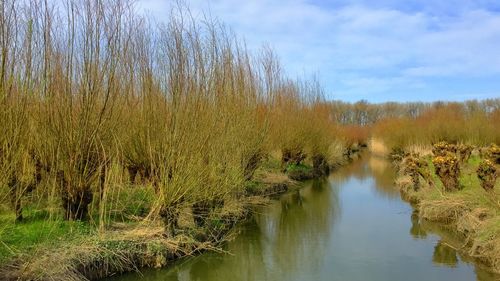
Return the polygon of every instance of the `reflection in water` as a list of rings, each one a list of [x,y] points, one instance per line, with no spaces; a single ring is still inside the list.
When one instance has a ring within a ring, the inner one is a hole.
[[[256,218],[260,238],[259,245],[263,250],[264,270],[266,274],[265,279],[260,280],[294,280],[295,271],[291,269],[302,272],[318,270],[322,264],[326,248],[322,246],[326,243],[337,213],[333,206],[338,206],[336,196],[330,188],[324,188],[325,182],[313,181],[310,186],[282,197],[279,203],[272,206],[270,212]],[[246,280],[259,280],[254,278]]]
[[[143,275],[129,274],[111,280],[127,281],[132,280],[176,280],[180,281],[245,280],[251,281],[264,280],[278,281],[285,280],[419,280],[497,280],[495,276],[472,263],[467,257],[463,257],[454,250],[462,241],[438,225],[420,221],[411,207],[400,199],[398,190],[393,186],[394,174],[392,166],[382,160],[365,156],[364,160],[359,160],[335,172],[327,179],[308,182],[302,189],[290,192],[257,212],[253,219],[241,225],[241,232],[235,240],[228,243],[224,248],[232,254],[209,253],[179,262],[169,268],[161,270],[144,270]]]
[[[327,188],[327,180],[318,180],[310,182],[307,187],[282,196],[280,200],[267,207],[262,215],[255,216],[253,220],[242,227],[242,232],[237,240],[228,244],[227,250],[235,256],[227,256],[215,254],[204,255],[191,260],[185,265],[178,266],[189,271],[179,270],[168,278],[164,276],[162,280],[223,280],[228,278],[232,280],[296,280],[297,275],[311,274],[320,269],[323,264],[327,248],[323,246],[328,242],[334,221],[337,216],[338,198],[333,189]]]
[[[420,222],[420,219],[417,211],[415,209],[412,213],[411,218],[412,225],[410,230],[410,234],[415,238],[425,239],[427,237],[427,233],[425,229]]]
[[[377,188],[374,190],[381,193],[379,194],[386,196],[390,198],[399,198],[400,194],[399,189],[394,185],[394,181],[396,177],[396,172],[392,164],[388,161],[382,158],[378,157],[368,157],[367,155],[368,159],[368,164],[371,172],[370,176],[374,178]]]
[[[457,251],[445,243],[441,240],[439,240],[434,249],[433,260],[436,264],[441,264],[447,266],[454,267],[456,266],[458,262]]]
[[[347,165],[342,167],[329,176],[335,178],[335,180],[340,180],[340,182],[346,181],[350,179],[350,178],[354,178],[358,180],[363,181],[370,177],[371,177],[370,171],[369,168],[364,161],[361,161],[357,160],[359,161],[354,161]]]

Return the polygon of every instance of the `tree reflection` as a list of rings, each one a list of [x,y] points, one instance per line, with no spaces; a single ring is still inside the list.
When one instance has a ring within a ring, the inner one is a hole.
[[[420,220],[417,209],[412,212],[411,218],[412,226],[410,229],[410,234],[415,238],[423,239],[427,237],[427,233],[420,221]]]
[[[389,198],[400,198],[400,194],[399,189],[395,186],[394,182],[396,175],[395,169],[392,164],[388,160],[375,156],[368,156],[367,162],[371,173],[372,178],[375,180],[376,188],[375,190],[380,194]]]
[[[313,273],[320,269],[324,259],[328,241],[338,213],[339,201],[336,189],[329,188],[328,181],[324,179],[312,181],[304,188],[285,195],[278,201],[267,207],[246,226],[236,240],[228,244],[228,251],[238,255],[209,255],[208,260],[197,257],[190,267],[189,278],[181,280],[292,280],[305,273]]]
[[[433,261],[434,263],[443,265],[451,267],[456,267],[458,262],[457,251],[445,243],[441,240],[439,240],[434,249],[433,257]]]
[[[341,184],[345,180],[346,180],[350,177],[354,177],[354,178],[362,181],[370,178],[370,170],[366,162],[362,160],[354,160],[354,161],[345,166],[344,166],[333,172],[330,176],[330,178],[334,179],[337,183]]]
[[[414,211],[411,217],[412,225],[410,231],[410,233],[413,237],[422,239],[431,234],[437,235],[441,238],[434,247],[433,256],[432,260],[434,264],[449,267],[457,267],[460,260],[467,263],[475,264],[476,277],[478,281],[498,280],[498,276],[493,273],[489,272],[474,262],[473,258],[455,250],[463,245],[463,239],[458,235],[446,227],[439,223],[419,219],[418,212]]]

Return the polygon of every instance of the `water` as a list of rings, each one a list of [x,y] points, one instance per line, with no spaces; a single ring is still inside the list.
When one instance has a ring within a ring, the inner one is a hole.
[[[410,205],[401,200],[397,188],[393,185],[394,173],[390,165],[385,161],[368,156],[334,173],[327,179],[308,182],[303,189],[286,194],[269,206],[262,208],[254,218],[240,226],[241,233],[224,247],[231,254],[207,253],[193,258],[181,260],[168,268],[159,270],[149,269],[139,273],[128,274],[111,279],[117,281],[147,280],[160,281],[203,281],[216,280],[255,281],[268,280],[272,281],[291,280],[426,280],[500,280],[498,276],[492,275],[466,257],[462,257],[453,249],[461,246],[462,241],[438,225],[419,222]]]

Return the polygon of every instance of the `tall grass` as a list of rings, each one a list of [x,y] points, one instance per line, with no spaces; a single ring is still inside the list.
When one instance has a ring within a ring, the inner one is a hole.
[[[202,216],[212,209],[219,207],[228,199],[238,197],[264,159],[275,151],[300,151],[308,160],[319,155],[327,159],[337,135],[336,125],[330,118],[321,87],[316,81],[292,81],[286,77],[275,54],[268,47],[256,54],[250,53],[242,42],[223,25],[211,19],[196,20],[182,7],[171,12],[167,23],[157,23],[138,15],[132,1],[68,0],[59,5],[46,1],[5,0],[0,5],[0,190],[2,206],[9,206],[18,220],[22,220],[23,206],[44,210],[50,219],[89,220],[104,229],[113,219],[124,193],[133,193],[139,188],[146,194],[152,193],[147,202],[148,219],[163,218],[168,233],[175,233],[180,209],[192,206],[194,214]]]

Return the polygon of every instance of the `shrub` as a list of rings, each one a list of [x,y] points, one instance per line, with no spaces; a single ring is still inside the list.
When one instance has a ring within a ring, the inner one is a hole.
[[[424,159],[420,159],[416,154],[407,154],[403,160],[401,164],[402,168],[404,174],[410,176],[412,182],[413,190],[418,191],[421,186],[420,180],[421,176],[429,185],[432,185],[431,177],[428,171],[428,163]]]
[[[440,142],[433,144],[432,151],[435,157],[436,156],[445,156],[449,153],[451,153],[455,154],[457,151],[457,147],[455,144],[451,144],[444,141],[440,141]]]
[[[493,190],[494,187],[498,176],[497,170],[495,166],[492,161],[486,159],[486,160],[481,161],[477,169],[477,175],[480,181],[481,185],[484,190],[489,191]]]
[[[493,163],[500,164],[500,147],[495,144],[491,144],[488,148],[485,156],[493,162]]]
[[[466,163],[469,159],[473,150],[474,147],[470,145],[465,144],[462,144],[458,145],[458,150],[460,158],[460,162],[462,163]]]
[[[460,169],[459,162],[457,158],[454,154],[448,152],[445,156],[437,156],[433,158],[432,162],[435,167],[435,172],[442,182],[446,191],[450,192],[451,191],[455,191],[459,189],[459,183]]]

